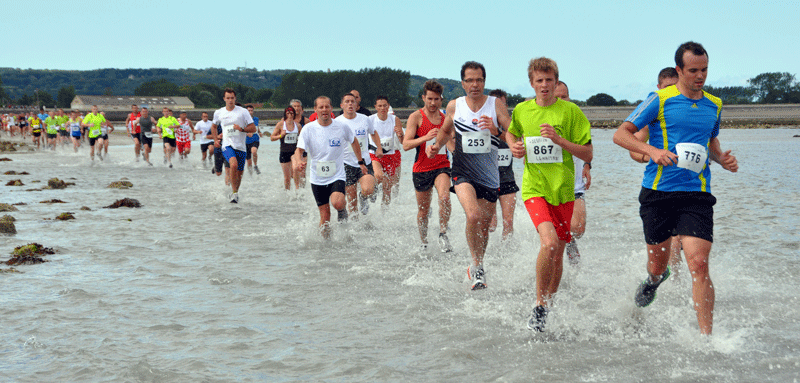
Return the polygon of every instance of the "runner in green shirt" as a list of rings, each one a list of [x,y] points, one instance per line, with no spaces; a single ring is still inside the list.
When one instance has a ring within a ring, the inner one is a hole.
[[[90,155],[93,162],[94,159],[95,145],[99,140],[102,148],[102,133],[101,128],[103,124],[107,124],[105,117],[99,113],[97,105],[93,105],[91,109],[91,113],[87,114],[84,118],[81,125],[83,127],[88,128],[88,135],[90,148]],[[101,160],[103,159],[101,152],[97,152]]]

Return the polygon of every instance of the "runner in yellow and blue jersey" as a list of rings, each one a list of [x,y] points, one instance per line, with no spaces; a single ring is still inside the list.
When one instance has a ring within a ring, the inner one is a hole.
[[[710,192],[710,161],[717,162],[725,169],[735,173],[738,169],[737,159],[728,151],[722,152],[718,138],[722,104],[719,99],[703,91],[708,68],[708,53],[699,43],[687,42],[679,47],[675,55],[678,83],[650,94],[623,123],[614,135],[614,142],[631,151],[649,155],[651,160],[646,169],[639,198],[648,256],[648,277],[639,285],[634,302],[641,307],[648,306],[656,298],[656,288],[671,274],[668,266],[670,237],[676,234],[681,236],[688,267],[692,275],[694,305],[701,334],[711,334],[713,321],[714,289],[709,274],[708,259],[713,239],[713,205],[717,202]],[[649,124],[650,135],[649,144],[637,140],[633,133]]]

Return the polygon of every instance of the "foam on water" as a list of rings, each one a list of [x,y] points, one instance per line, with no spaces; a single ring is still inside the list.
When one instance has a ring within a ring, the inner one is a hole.
[[[198,145],[187,162],[175,161],[173,170],[163,165],[160,144],[152,150],[153,168],[134,160],[131,145],[112,146],[107,160],[90,162],[86,148],[10,155],[2,170],[28,171],[23,188],[2,186],[1,203],[27,202],[15,213],[18,235],[0,238],[0,252],[33,241],[59,250],[46,264],[16,267],[25,273],[0,274],[3,333],[0,337],[0,377],[7,380],[122,381],[376,381],[422,380],[427,381],[486,380],[505,381],[793,381],[800,375],[797,281],[800,211],[796,203],[800,182],[794,174],[796,160],[800,141],[788,140],[794,130],[722,130],[722,148],[733,149],[741,165],[739,174],[729,174],[714,164],[712,190],[719,201],[715,209],[715,239],[710,266],[716,292],[714,336],[700,337],[692,307],[690,278],[685,265],[659,289],[658,299],[648,309],[635,308],[632,297],[644,275],[646,260],[637,200],[642,168],[611,142],[611,131],[593,131],[595,152],[592,187],[587,194],[587,232],[579,242],[582,257],[580,267],[566,266],[544,334],[533,334],[524,327],[535,298],[535,261],[540,243],[522,203],[518,200],[512,240],[500,242],[501,227],[491,235],[485,263],[489,289],[471,292],[466,272],[470,254],[464,238],[464,212],[453,194],[449,236],[454,252],[440,254],[436,240],[439,208],[433,198],[428,251],[420,251],[411,170],[412,152],[404,153],[400,193],[387,209],[373,203],[369,214],[344,224],[334,223],[331,240],[322,240],[318,230],[318,210],[309,189],[284,191],[276,144],[263,142],[259,155],[260,176],[245,172],[238,206],[227,202],[228,187],[200,163]],[[140,200],[142,209],[101,209],[123,196]],[[23,191],[44,186],[53,176],[77,184],[63,190]],[[125,177],[135,185],[129,190],[106,189],[107,184]],[[65,211],[75,212],[75,221],[44,220]],[[38,204],[53,198],[64,200],[65,204]],[[523,175],[517,162],[517,179]]]

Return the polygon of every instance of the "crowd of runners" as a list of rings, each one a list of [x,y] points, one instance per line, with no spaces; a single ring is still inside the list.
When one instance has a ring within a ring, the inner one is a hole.
[[[485,91],[486,68],[472,60],[461,66],[460,79],[466,95],[450,101],[443,110],[443,86],[431,79],[422,88],[423,107],[412,113],[404,123],[394,115],[388,97],[378,96],[374,101],[375,115],[362,105],[357,89],[342,95],[318,96],[313,103],[314,113],[306,119],[301,101],[292,100],[268,138],[280,142],[279,159],[285,189],[304,189],[307,178],[320,214],[320,234],[327,239],[333,230],[331,216],[334,209],[339,222],[356,219],[378,199],[387,206],[398,191],[402,152],[414,152],[412,179],[417,205],[417,223],[422,251],[429,249],[428,226],[434,189],[438,204],[438,247],[441,252],[452,252],[448,230],[451,217],[451,193],[455,194],[465,213],[465,241],[471,255],[467,271],[472,291],[488,287],[484,261],[490,233],[502,224],[503,241],[514,235],[513,218],[519,192],[541,243],[536,260],[536,297],[527,325],[532,331],[544,331],[547,315],[560,284],[565,253],[570,264],[577,266],[581,260],[577,241],[586,230],[586,193],[591,187],[593,150],[589,121],[579,107],[570,101],[568,87],[560,78],[556,61],[541,56],[529,62],[527,75],[536,97],[516,105],[510,115],[503,90]],[[648,255],[647,278],[639,285],[633,302],[642,308],[655,300],[656,290],[684,255],[692,278],[694,306],[701,333],[710,335],[713,321],[714,291],[708,271],[708,258],[713,238],[713,206],[716,200],[710,193],[710,165],[714,161],[733,173],[739,168],[735,156],[721,150],[718,135],[722,105],[720,99],[703,91],[709,57],[702,45],[688,41],[675,52],[675,67],[667,67],[658,74],[658,91],[651,93],[615,132],[614,142],[628,150],[632,160],[646,164],[639,201]],[[225,106],[193,123],[181,111],[177,120],[166,107],[157,121],[147,109],[134,105],[124,124],[135,145],[135,156],[152,166],[151,153],[154,135],[163,141],[164,164],[171,168],[174,154],[184,160],[190,153],[192,140],[199,138],[202,162],[231,187],[229,202],[237,204],[244,170],[258,174],[258,148],[262,133],[252,107],[245,108],[236,103],[236,91],[227,88],[224,93]],[[31,135],[36,145],[53,149],[71,139],[75,150],[88,138],[92,160],[96,149],[102,161],[113,128],[95,106],[86,116],[57,110],[52,117],[45,113],[3,117],[4,129],[11,134]],[[513,173],[513,157],[525,162],[521,186]],[[338,117],[333,114],[335,101],[342,111]],[[500,219],[496,210],[500,200]]]

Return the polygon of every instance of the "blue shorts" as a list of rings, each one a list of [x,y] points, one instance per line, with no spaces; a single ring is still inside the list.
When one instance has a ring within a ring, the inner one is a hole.
[[[79,131],[73,131],[71,134],[71,136],[77,138],[81,138],[81,132]]]
[[[223,147],[222,153],[226,160],[230,161],[230,157],[231,158],[235,156],[237,160],[237,168],[239,171],[243,171],[245,167],[246,159],[247,156],[245,151],[234,150],[231,146]]]

